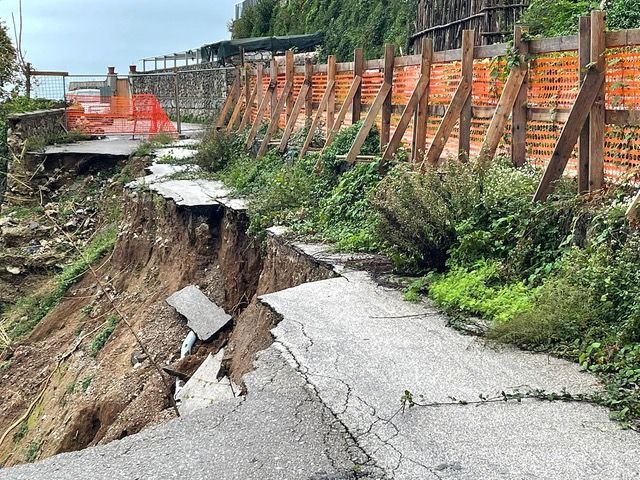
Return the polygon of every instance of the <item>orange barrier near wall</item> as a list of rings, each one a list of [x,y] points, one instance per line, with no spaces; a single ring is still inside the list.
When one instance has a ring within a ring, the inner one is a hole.
[[[134,135],[151,136],[161,133],[169,134],[177,137],[177,130],[155,96],[150,94],[136,94],[129,97],[104,97],[97,95],[67,95],[67,100],[70,104],[66,113],[67,130],[92,135]]]

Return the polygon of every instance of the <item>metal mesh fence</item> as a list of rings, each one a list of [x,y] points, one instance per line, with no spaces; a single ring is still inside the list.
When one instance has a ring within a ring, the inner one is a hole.
[[[64,75],[42,75],[36,73],[30,76],[30,96],[33,98],[38,98],[59,101],[64,101],[66,92],[65,87],[66,81]]]

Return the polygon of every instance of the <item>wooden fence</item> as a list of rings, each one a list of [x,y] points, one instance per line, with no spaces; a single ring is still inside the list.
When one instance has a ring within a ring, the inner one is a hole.
[[[363,125],[346,160],[351,163],[361,159],[360,150],[371,128],[376,124],[380,132],[382,157],[388,160],[403,145],[411,150],[411,158],[419,165],[436,164],[451,155],[467,158],[478,156],[487,163],[497,154],[510,155],[515,165],[532,164],[546,167],[545,175],[536,193],[536,199],[546,199],[555,181],[568,169],[578,176],[580,192],[599,190],[607,177],[616,178],[637,170],[640,164],[640,30],[605,32],[603,12],[595,11],[591,16],[580,18],[580,35],[545,39],[525,40],[524,28],[516,27],[514,49],[505,44],[474,47],[474,31],[463,31],[462,48],[434,53],[430,39],[423,39],[423,52],[419,55],[395,57],[393,45],[387,46],[384,59],[364,61],[361,49],[356,50],[352,62],[336,63],[335,57],[329,57],[328,64],[295,66],[292,52],[269,66],[249,65],[238,74],[216,126],[228,131],[249,129],[248,145],[254,144],[260,124],[268,120],[269,126],[258,153],[263,155],[271,146],[285,152],[293,130],[307,125],[310,129],[301,156],[309,151],[315,134],[321,129],[328,146],[344,125],[363,120]]]
[[[461,47],[462,30],[474,29],[477,33],[475,41],[476,45],[486,45],[502,41],[513,32],[516,23],[529,4],[529,0],[419,0],[417,4],[416,27],[416,32],[411,38],[412,43],[418,48],[423,37],[433,38],[435,50],[443,50]]]

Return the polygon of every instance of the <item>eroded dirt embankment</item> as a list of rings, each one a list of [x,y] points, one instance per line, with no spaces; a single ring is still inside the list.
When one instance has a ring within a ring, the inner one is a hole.
[[[119,321],[109,297],[123,313],[157,364],[191,374],[208,355],[227,345],[225,364],[234,380],[240,384],[243,375],[251,370],[255,353],[267,347],[272,341],[270,330],[279,320],[256,300],[259,295],[334,276],[330,268],[301,254],[280,238],[270,236],[264,246],[246,234],[247,220],[245,214],[221,207],[182,208],[151,192],[129,192],[124,195],[124,216],[115,250],[95,266],[100,282],[90,272],[68,291],[63,301],[44,318],[30,336],[5,353],[8,367],[0,375],[0,435],[13,424],[17,425],[0,446],[0,465],[8,466],[106,442],[136,433],[148,426],[168,420],[174,416],[167,393],[158,373],[124,322]],[[184,320],[164,302],[167,297],[188,284],[196,284],[215,302],[234,315],[234,323],[207,344],[198,343],[191,356],[179,362],[180,346],[187,332]],[[116,326],[105,342],[99,338],[110,325]],[[59,364],[61,354],[72,352],[69,358]],[[174,379],[166,376],[172,386]]]

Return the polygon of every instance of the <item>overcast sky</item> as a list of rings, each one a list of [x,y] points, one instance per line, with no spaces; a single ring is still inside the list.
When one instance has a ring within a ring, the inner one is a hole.
[[[67,71],[77,74],[92,74],[103,73],[110,64],[116,66],[119,73],[125,73],[132,62],[141,66],[140,58],[183,51],[230,37],[226,24],[234,17],[235,0],[23,0],[23,43],[28,59],[37,69]],[[0,0],[0,17],[9,27],[12,33],[11,12],[18,13],[18,0]]]

